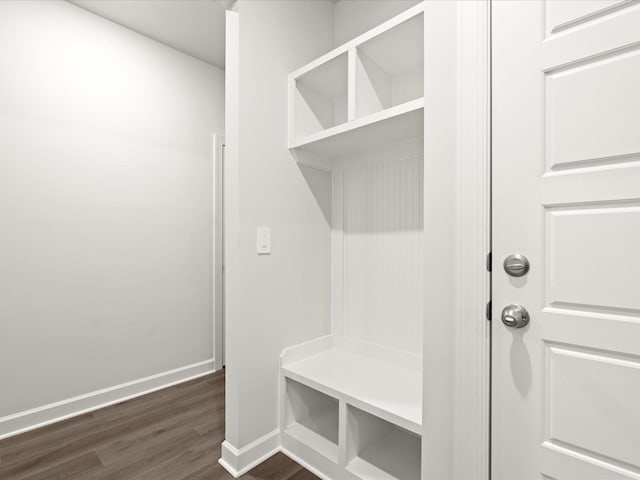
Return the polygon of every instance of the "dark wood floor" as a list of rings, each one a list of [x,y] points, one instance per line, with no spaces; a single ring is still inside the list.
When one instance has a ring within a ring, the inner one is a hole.
[[[220,445],[224,437],[224,370],[204,377],[17,436],[0,441],[0,480],[229,480],[233,478],[216,462],[220,456]],[[318,480],[315,476],[282,454],[277,454],[241,478],[248,480]]]

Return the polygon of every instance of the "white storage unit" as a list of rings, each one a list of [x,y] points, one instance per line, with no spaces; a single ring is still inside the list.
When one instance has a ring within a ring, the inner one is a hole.
[[[293,72],[289,79],[289,147],[301,163],[312,157],[314,166],[332,172],[331,335],[286,348],[281,355],[280,423],[283,449],[303,463],[330,478],[415,480],[420,477],[422,421],[422,372],[424,184],[424,3],[421,3]]]
[[[424,98],[424,66],[423,31],[424,21],[421,15],[416,15],[360,44],[356,49],[355,91],[356,95],[355,116],[358,118],[414,100]]]
[[[338,400],[293,380],[286,378],[285,413],[285,432],[292,437],[311,446],[328,458],[336,462],[338,461],[339,409],[339,404]]]
[[[331,157],[357,152],[369,148],[423,136],[424,81],[424,6],[420,4],[414,7],[293,72],[289,79],[289,148],[303,150]]]
[[[293,90],[295,105],[295,118],[293,122],[294,132],[297,137],[304,137],[319,132],[330,129],[347,121],[347,54],[343,53],[326,61],[315,68],[302,73],[295,78],[295,86]]]
[[[416,480],[420,478],[421,439],[419,434],[405,430],[392,423],[353,407],[349,406],[347,414],[347,470],[360,478],[375,479],[383,479]]]

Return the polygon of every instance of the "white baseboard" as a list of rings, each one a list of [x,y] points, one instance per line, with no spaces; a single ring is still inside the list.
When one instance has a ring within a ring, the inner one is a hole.
[[[0,418],[0,439],[6,438],[111,405],[200,377],[214,371],[214,358],[204,361],[128,382],[21,412]]]
[[[222,458],[219,459],[219,463],[236,479],[267,459],[280,451],[280,430],[277,429],[273,431],[240,449],[235,448],[226,440],[222,443],[221,450]]]
[[[225,440],[222,445],[222,457],[217,461],[230,474],[235,478],[238,478],[277,453],[281,452],[321,479],[324,480],[332,480],[331,477],[313,466],[294,453],[279,444],[279,431],[274,431],[249,445],[239,450],[234,447]]]
[[[316,476],[323,480],[333,480],[333,479],[304,460],[286,448],[282,447],[280,450],[282,453],[312,473]]]
[[[214,371],[218,371],[224,368],[226,366],[222,363],[224,362],[218,362],[214,360],[213,359]]]

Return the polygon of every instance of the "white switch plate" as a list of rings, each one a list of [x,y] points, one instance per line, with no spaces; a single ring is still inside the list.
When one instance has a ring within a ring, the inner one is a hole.
[[[260,255],[267,255],[271,253],[271,229],[268,227],[257,227],[256,253]]]

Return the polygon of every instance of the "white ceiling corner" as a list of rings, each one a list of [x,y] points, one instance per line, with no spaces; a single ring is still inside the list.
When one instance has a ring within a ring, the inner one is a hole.
[[[67,0],[76,5],[162,43],[224,70],[225,60],[225,10],[233,4],[234,0]]]

